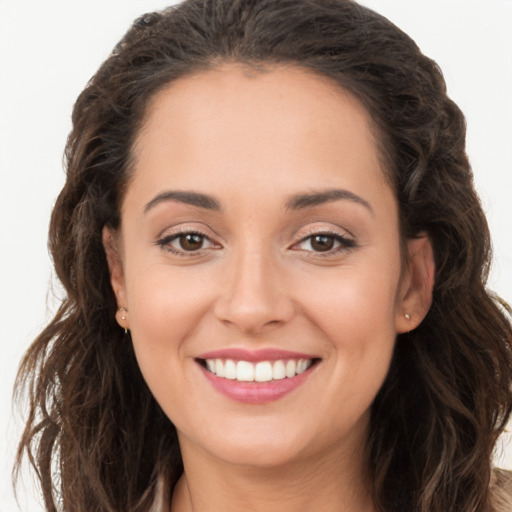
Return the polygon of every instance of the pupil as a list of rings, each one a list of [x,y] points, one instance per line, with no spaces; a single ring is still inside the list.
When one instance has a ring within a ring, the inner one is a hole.
[[[180,236],[180,244],[183,249],[187,251],[191,251],[200,249],[202,245],[203,241],[203,236],[199,234],[188,234]]]
[[[328,251],[332,249],[334,245],[334,238],[331,236],[321,235],[317,235],[312,238],[311,245],[315,251],[323,252]]]

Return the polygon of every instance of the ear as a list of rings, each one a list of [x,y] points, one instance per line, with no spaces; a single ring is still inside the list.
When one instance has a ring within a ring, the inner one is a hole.
[[[119,245],[119,241],[118,236],[115,231],[107,226],[103,226],[102,237],[103,246],[105,251],[109,269],[111,285],[117,302],[118,309],[116,313],[116,319],[119,325],[125,329],[129,328],[128,321],[126,317],[127,311],[126,288],[122,260]]]
[[[428,235],[424,233],[417,238],[408,240],[406,246],[406,264],[403,273],[397,299],[396,316],[395,324],[397,333],[409,332],[417,327],[424,319],[431,305],[434,285],[435,265],[432,245]]]

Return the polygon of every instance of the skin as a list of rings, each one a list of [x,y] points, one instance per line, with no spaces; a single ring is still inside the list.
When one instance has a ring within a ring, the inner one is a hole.
[[[234,64],[227,65],[177,80],[153,98],[134,148],[135,169],[122,206],[120,232],[104,229],[104,243],[110,265],[112,285],[120,306],[128,310],[116,316],[120,325],[130,329],[139,366],[154,396],[177,428],[186,471],[175,491],[171,508],[173,512],[218,510],[283,511],[373,511],[364,455],[371,404],[386,377],[397,333],[415,329],[430,307],[434,265],[428,237],[404,243],[406,255],[401,252],[397,202],[385,176],[368,114],[357,100],[328,80],[298,68],[282,67],[256,72]],[[303,385],[276,401],[262,404],[239,403],[221,394],[211,386],[194,358],[207,351],[231,347],[248,349],[275,348],[311,354],[320,359]],[[334,189],[347,191],[353,195],[298,208],[290,207],[290,197]],[[218,202],[219,211],[159,196],[169,191],[192,192],[210,195]],[[203,233],[201,250],[187,251],[172,236],[181,231]],[[313,234],[344,237],[327,252],[318,251]]]

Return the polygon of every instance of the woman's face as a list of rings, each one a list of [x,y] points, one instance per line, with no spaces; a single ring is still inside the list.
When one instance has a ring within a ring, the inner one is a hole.
[[[359,102],[330,81],[296,68],[274,68],[261,73],[234,64],[177,80],[154,97],[134,148],[134,174],[122,206],[122,225],[117,239],[117,257],[109,247],[109,231],[104,232],[117,302],[128,310],[124,321],[118,313],[119,324],[129,326],[138,362],[151,391],[178,431],[182,450],[239,464],[263,466],[360,449],[366,436],[370,406],[387,374],[397,333],[416,327],[422,316],[412,303],[414,279],[402,271],[397,203],[383,172],[369,116]]]

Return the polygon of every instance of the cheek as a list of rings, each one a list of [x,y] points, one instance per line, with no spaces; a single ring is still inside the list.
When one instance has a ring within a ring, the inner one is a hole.
[[[308,296],[310,317],[315,325],[322,331],[322,336],[331,350],[326,350],[328,356],[325,362],[332,370],[333,379],[329,383],[330,388],[325,396],[341,396],[337,403],[340,409],[340,414],[352,411],[355,418],[371,405],[386,377],[392,357],[396,337],[395,324],[395,304],[400,268],[388,267],[387,272],[372,271],[370,267],[365,267],[365,271],[347,270],[329,282],[310,288]],[[332,286],[333,280],[338,285]]]
[[[398,265],[389,267],[382,271],[377,267],[368,265],[360,268],[346,268],[332,276],[327,274],[324,279],[311,279],[303,300],[309,304],[308,310],[315,316],[315,322],[329,334],[329,338],[342,340],[342,345],[350,340],[356,345],[372,333],[385,333],[394,337],[395,333],[394,327],[396,298],[400,274],[400,269]]]
[[[173,272],[173,269],[163,265],[154,265],[136,273],[127,273],[127,295],[130,313],[130,329],[135,351],[140,368],[149,386],[156,389],[162,385],[166,385],[180,373],[176,371],[189,354],[187,341],[194,335],[200,319],[208,308],[209,301],[209,293],[204,286],[204,276],[192,272]]]

